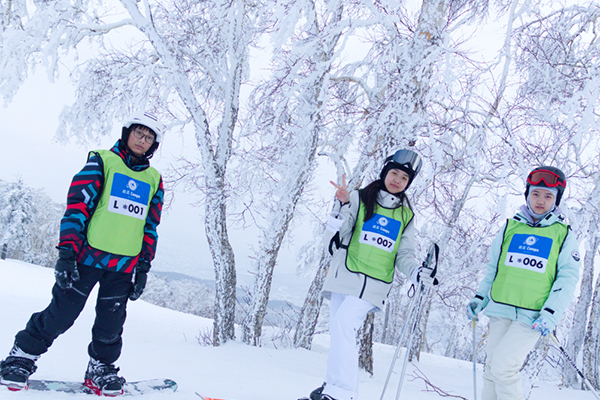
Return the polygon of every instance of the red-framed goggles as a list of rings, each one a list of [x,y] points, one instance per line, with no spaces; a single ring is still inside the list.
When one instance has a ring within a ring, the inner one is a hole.
[[[565,180],[555,173],[551,171],[547,170],[536,170],[531,172],[527,179],[528,183],[534,186],[538,186],[542,181],[544,182],[546,187],[554,188],[560,186],[566,189],[566,184]]]

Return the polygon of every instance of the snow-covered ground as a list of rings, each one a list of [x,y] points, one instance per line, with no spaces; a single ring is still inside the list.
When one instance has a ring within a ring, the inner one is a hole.
[[[141,301],[129,303],[124,336],[124,350],[118,364],[124,377],[131,381],[155,378],[171,378],[179,383],[178,392],[153,394],[143,397],[149,399],[200,399],[196,394],[230,400],[293,400],[309,394],[311,390],[320,385],[324,377],[328,343],[328,335],[316,336],[312,350],[275,348],[271,345],[259,348],[234,342],[218,348],[199,345],[198,338],[207,333],[213,324],[210,320],[157,307]],[[2,307],[2,322],[0,326],[0,358],[4,358],[12,345],[14,334],[24,327],[31,313],[44,309],[50,299],[50,290],[54,279],[52,270],[17,261],[0,261],[0,303]],[[473,399],[471,363],[424,354],[420,362],[409,365],[401,399],[422,400],[440,399],[441,395],[426,389],[423,377],[440,389],[457,398]],[[38,362],[38,371],[33,377],[40,379],[69,380],[81,380],[88,360],[87,346],[94,317],[94,292],[84,311],[71,329],[56,340],[51,349]],[[392,346],[374,345],[375,370],[373,378],[366,373],[361,374],[360,391],[362,400],[379,399],[394,350]],[[566,390],[541,382],[531,393],[530,400],[585,400],[595,398],[588,392]],[[4,387],[0,387],[0,399],[63,399],[86,398],[90,396],[35,392],[10,392]],[[394,373],[386,399],[395,398],[398,373]],[[478,387],[481,388],[481,364],[478,368]],[[400,359],[395,370],[400,371],[401,363]]]

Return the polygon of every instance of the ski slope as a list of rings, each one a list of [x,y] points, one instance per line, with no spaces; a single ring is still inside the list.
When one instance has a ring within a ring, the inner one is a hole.
[[[258,348],[235,342],[220,347],[202,346],[197,340],[212,328],[211,320],[161,308],[138,300],[128,304],[128,318],[125,326],[123,352],[117,364],[121,369],[121,374],[130,381],[158,378],[170,378],[178,382],[179,387],[176,393],[154,393],[143,397],[147,399],[200,399],[196,394],[228,400],[293,400],[307,395],[323,382],[328,346],[328,334],[315,337],[312,350],[276,348],[271,344]],[[0,326],[0,358],[5,358],[12,345],[15,333],[24,327],[31,314],[46,307],[51,297],[51,289],[54,279],[52,270],[13,260],[0,261],[0,303],[2,307],[2,322]],[[420,363],[410,364],[400,399],[416,400],[438,400],[442,397],[434,391],[428,391],[424,379],[455,398],[473,399],[471,363],[423,353]],[[38,370],[32,377],[38,379],[69,380],[82,380],[88,360],[87,350],[94,316],[95,290],[81,315],[72,328],[56,340],[53,346],[38,362]],[[373,377],[363,372],[361,376],[360,400],[378,400],[395,350],[392,346],[376,344],[374,348],[375,371]],[[539,382],[531,393],[530,400],[594,400],[592,393],[562,389],[549,383]],[[90,398],[91,395],[76,395],[42,392],[10,392],[4,387],[0,387],[0,399],[63,399]],[[398,379],[397,372],[393,376],[385,398],[394,400]],[[478,388],[481,388],[482,365],[478,365]],[[400,371],[402,362],[401,358],[396,364],[396,370]]]

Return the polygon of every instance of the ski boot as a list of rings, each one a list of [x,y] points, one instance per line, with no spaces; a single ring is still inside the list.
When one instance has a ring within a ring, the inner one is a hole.
[[[325,385],[325,382],[323,385],[316,389],[312,391],[309,397],[310,400],[319,400],[321,399],[321,395]]]
[[[322,393],[324,389],[325,383],[322,386],[312,391],[310,395],[309,400],[337,400],[330,396]]]
[[[28,377],[35,372],[37,368],[35,364],[39,356],[28,354],[21,350],[18,346],[14,345],[6,359],[0,362],[0,384],[7,386],[10,391],[19,391],[28,388]]]
[[[97,395],[102,395],[112,397],[123,394],[123,386],[126,382],[125,379],[117,375],[119,369],[112,364],[107,364],[95,359],[91,358],[90,359],[85,375],[84,385]]]

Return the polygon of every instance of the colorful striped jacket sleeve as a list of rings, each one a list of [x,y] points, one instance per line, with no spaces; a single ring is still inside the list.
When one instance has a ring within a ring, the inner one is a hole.
[[[60,225],[60,238],[58,247],[71,249],[77,254],[80,252],[85,242],[85,235],[88,222],[96,207],[104,184],[104,174],[102,161],[99,155],[92,153],[82,170],[74,176],[68,191],[67,200],[67,207]]]
[[[140,258],[149,262],[154,259],[157,246],[158,235],[157,232],[157,227],[160,222],[163,204],[163,200],[164,194],[162,177],[161,177],[158,190],[152,198],[146,219],[146,223],[144,229],[144,238],[140,255]]]

